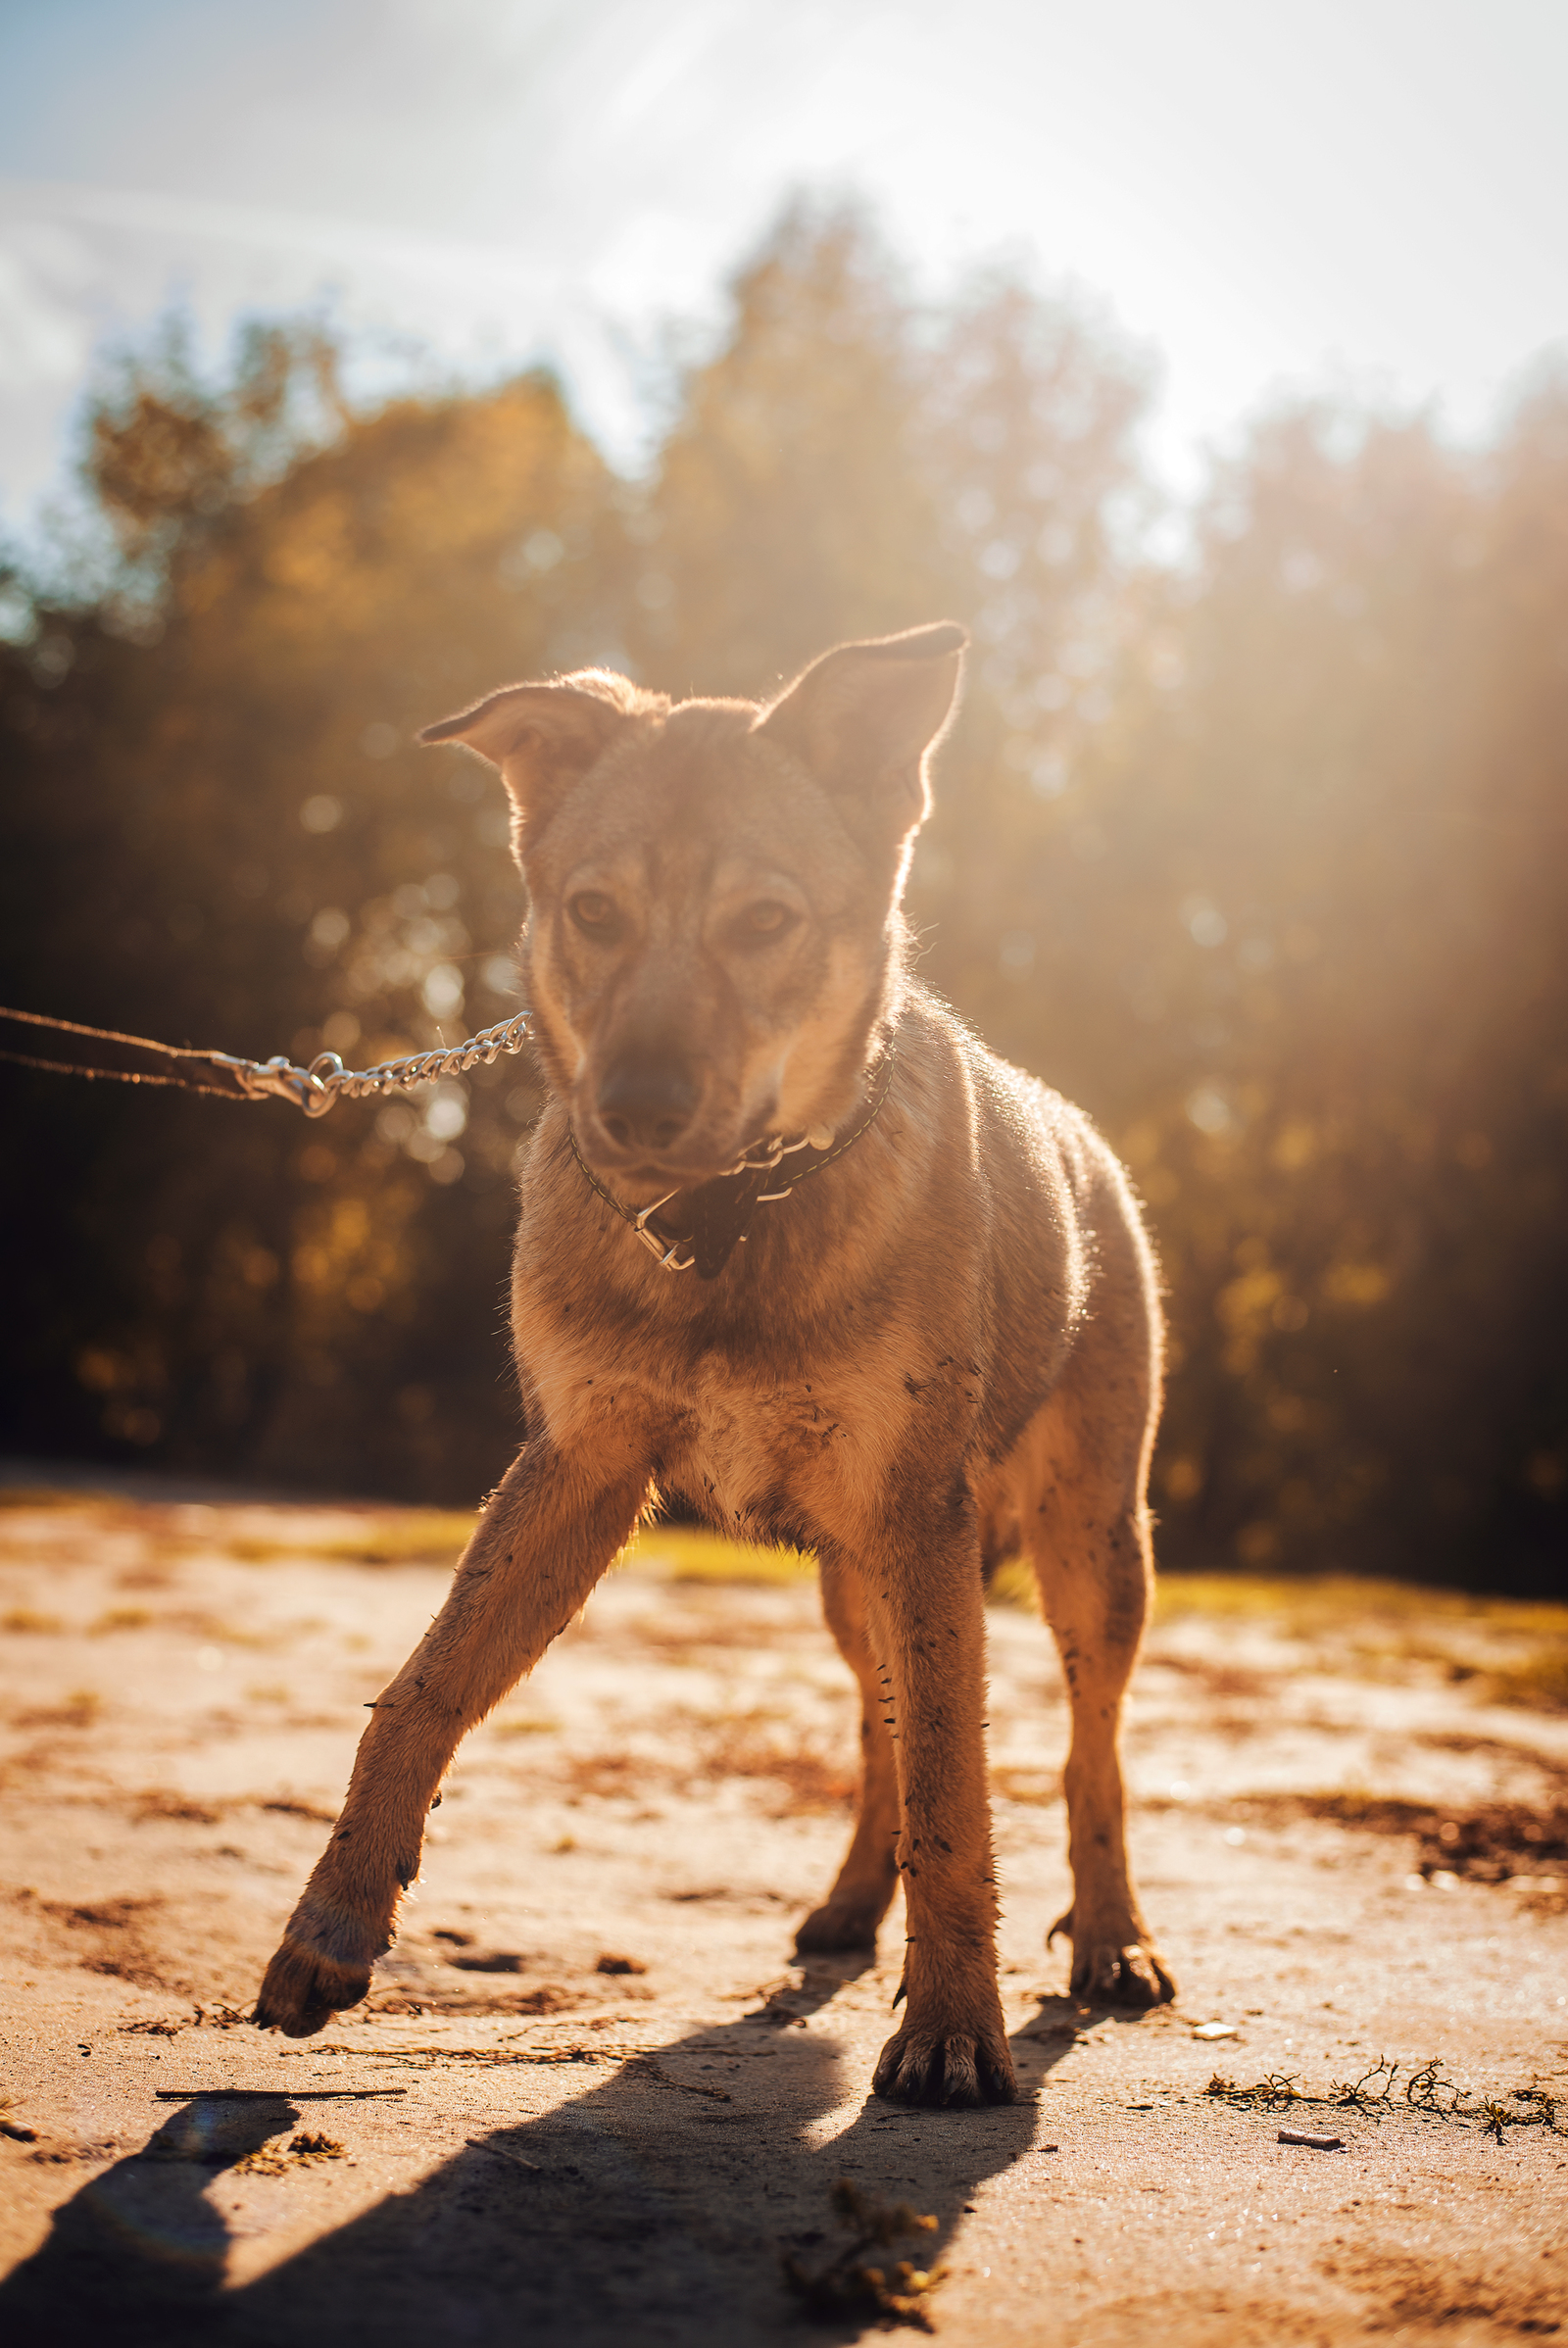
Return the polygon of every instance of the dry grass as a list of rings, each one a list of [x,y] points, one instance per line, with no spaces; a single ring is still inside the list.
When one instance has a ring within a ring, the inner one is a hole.
[[[993,1571],[986,1585],[987,1601],[994,1605],[1014,1607],[1038,1615],[1041,1611],[1038,1587],[1032,1565],[1026,1557],[1015,1556],[1003,1560]]]
[[[281,1558],[307,1557],[329,1562],[377,1567],[406,1564],[454,1566],[474,1530],[477,1518],[468,1512],[433,1510],[387,1511],[324,1537],[238,1536],[223,1543],[228,1554],[244,1563],[266,1564]]]
[[[148,1628],[156,1619],[147,1608],[138,1606],[119,1606],[107,1610],[98,1616],[89,1627],[88,1636],[97,1637]]]
[[[1422,1876],[1456,1878],[1487,1883],[1526,1883],[1547,1892],[1568,1891],[1568,1801],[1541,1805],[1498,1801],[1472,1807],[1434,1804],[1354,1791],[1250,1796],[1231,1804],[1232,1809],[1266,1818],[1309,1817],[1363,1832],[1412,1837],[1417,1845],[1416,1863]]]
[[[858,1785],[858,1761],[832,1755],[795,1739],[785,1742],[770,1735],[759,1716],[725,1722],[709,1745],[703,1760],[703,1774],[713,1780],[742,1778],[764,1782],[778,1788],[768,1814],[779,1817],[843,1811],[854,1801]]]
[[[1488,1693],[1496,1701],[1529,1709],[1558,1712],[1568,1711],[1568,1641],[1554,1642],[1517,1664],[1490,1665],[1483,1674]]]
[[[1403,1677],[1413,1671],[1436,1669],[1452,1682],[1474,1684],[1476,1693],[1492,1701],[1544,1711],[1568,1710],[1568,1606],[1335,1575],[1298,1578],[1205,1574],[1165,1577],[1157,1588],[1156,1624],[1178,1624],[1185,1618],[1239,1622],[1270,1629],[1285,1638],[1332,1649],[1334,1667],[1371,1678]]]
[[[656,1782],[662,1788],[672,1785],[679,1774],[670,1763],[657,1764],[646,1758],[623,1751],[612,1750],[574,1756],[565,1762],[559,1773],[559,1781],[574,1797],[600,1799],[634,1798],[646,1793]]]
[[[207,1828],[221,1823],[221,1812],[216,1807],[198,1802],[176,1792],[150,1787],[134,1797],[134,1824],[158,1821],[200,1825]]]
[[[62,1634],[64,1626],[60,1618],[23,1606],[10,1608],[0,1619],[0,1630],[13,1635],[55,1636]]]
[[[1196,1614],[1281,1624],[1291,1636],[1308,1637],[1357,1621],[1396,1625],[1449,1623],[1482,1626],[1494,1633],[1568,1639],[1568,1605],[1497,1597],[1410,1584],[1336,1575],[1295,1577],[1203,1573],[1161,1576],[1156,1590],[1156,1621],[1165,1622]]]
[[[1202,1573],[1161,1576],[1156,1586],[1155,1630],[1194,1620],[1268,1631],[1284,1639],[1333,1649],[1333,1668],[1375,1679],[1434,1668],[1455,1683],[1474,1682],[1476,1692],[1491,1701],[1544,1711],[1568,1711],[1568,1606],[1340,1575],[1301,1577]],[[988,1586],[989,1602],[1040,1612],[1034,1574],[1027,1559],[1013,1557],[997,1567]],[[1162,1653],[1158,1661],[1213,1676],[1216,1666]]]
[[[656,1527],[640,1532],[619,1560],[620,1566],[679,1584],[760,1586],[789,1586],[813,1578],[817,1570],[814,1555],[794,1549],[758,1546],[730,1541],[708,1533],[681,1528]]]
[[[1004,1763],[992,1766],[990,1780],[994,1792],[1002,1798],[1016,1803],[1051,1806],[1063,1799],[1061,1771],[1031,1766],[1011,1766]]]
[[[646,1801],[654,1794],[688,1794],[701,1786],[739,1780],[752,1782],[762,1795],[766,1816],[781,1817],[843,1812],[854,1800],[859,1780],[858,1756],[847,1742],[841,1751],[800,1735],[773,1713],[755,1710],[699,1724],[688,1715],[674,1715],[657,1751],[612,1747],[564,1756],[551,1774],[571,1799]],[[690,1741],[692,1731],[698,1732],[695,1752]],[[559,1848],[573,1847],[569,1836]]]
[[[59,1704],[35,1709],[18,1714],[13,1725],[19,1728],[64,1728],[86,1730],[96,1725],[104,1700],[96,1689],[80,1688],[68,1693]]]
[[[1491,1701],[1543,1711],[1568,1711],[1568,1606],[1338,1575],[1292,1577],[1224,1573],[1164,1575],[1156,1588],[1155,1629],[1193,1619],[1256,1627],[1300,1643],[1334,1645],[1333,1667],[1376,1679],[1434,1669]],[[477,1520],[463,1510],[388,1509],[342,1516],[340,1530],[288,1533],[280,1510],[278,1532],[237,1533],[221,1544],[230,1556],[249,1564],[307,1559],[369,1567],[455,1565]],[[815,1558],[798,1549],[749,1545],[700,1530],[657,1525],[641,1530],[616,1562],[619,1569],[690,1587],[795,1587],[815,1575]],[[44,1488],[0,1487],[0,1508],[83,1508],[147,1526],[147,1514],[111,1498]],[[1040,1611],[1034,1575],[1028,1560],[1014,1557],[997,1566],[987,1590],[990,1603]],[[59,1635],[65,1627],[53,1616],[21,1605],[2,1619],[16,1635]],[[149,1626],[144,1609],[114,1607],[90,1626],[100,1636]],[[721,1628],[695,1634],[682,1627],[667,1636],[693,1647],[725,1641]],[[221,1625],[202,1624],[204,1636],[244,1644]],[[172,1522],[166,1537],[176,1547],[192,1537]],[[502,1734],[527,1733],[510,1722]]]
[[[1319,2093],[1299,2089],[1295,2075],[1272,2074],[1250,2084],[1240,2084],[1216,2073],[1204,2091],[1209,2098],[1243,2108],[1276,2111],[1294,2106],[1345,2111],[1380,2120],[1395,2114],[1480,2127],[1501,2145],[1509,2128],[1544,2128],[1555,2135],[1568,2135],[1568,2128],[1558,2125],[1559,2099],[1536,2086],[1515,2088],[1509,2094],[1472,2093],[1447,2077],[1444,2063],[1435,2058],[1412,2068],[1400,2085],[1402,2065],[1383,2058],[1353,2080],[1336,2081]]]

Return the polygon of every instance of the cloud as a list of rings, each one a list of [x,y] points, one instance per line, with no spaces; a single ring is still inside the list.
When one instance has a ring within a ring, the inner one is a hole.
[[[663,318],[717,317],[722,279],[794,188],[864,190],[928,284],[989,249],[1098,288],[1168,360],[1159,458],[1169,470],[1280,383],[1371,385],[1403,402],[1441,395],[1465,428],[1480,426],[1509,371],[1568,324],[1568,147],[1557,131],[1568,16],[1516,0],[1480,15],[1464,0],[1319,0],[1313,11],[1258,10],[1253,0],[970,1],[960,28],[940,0],[59,0],[52,11],[0,13],[0,144],[17,173],[0,191],[0,494],[15,516],[58,466],[70,406],[99,346],[139,335],[175,300],[213,351],[238,313],[320,306],[374,347],[422,345],[450,372],[483,375],[545,355],[563,367],[588,422],[623,460],[644,447],[638,374]],[[24,53],[27,106],[3,69]]]
[[[3,489],[13,525],[57,476],[69,443],[72,416],[96,349],[142,335],[158,314],[177,305],[208,354],[220,352],[237,316],[324,310],[391,371],[449,372],[492,377],[512,367],[552,359],[569,378],[592,426],[623,455],[634,454],[641,416],[623,346],[600,301],[571,271],[539,252],[228,201],[102,188],[0,182],[0,445],[5,449]]]

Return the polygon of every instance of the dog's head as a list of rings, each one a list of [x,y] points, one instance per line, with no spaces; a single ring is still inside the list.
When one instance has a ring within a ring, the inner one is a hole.
[[[505,688],[421,735],[422,741],[462,741],[500,768],[514,804],[514,847],[531,898],[524,953],[538,1047],[547,1074],[564,1098],[580,1152],[630,1199],[712,1178],[761,1136],[832,1129],[853,1109],[870,1040],[898,986],[905,931],[899,906],[914,836],[930,806],[926,762],[954,709],[965,638],[957,625],[943,623],[827,652],[770,705],[694,700],[675,705],[602,670]]]

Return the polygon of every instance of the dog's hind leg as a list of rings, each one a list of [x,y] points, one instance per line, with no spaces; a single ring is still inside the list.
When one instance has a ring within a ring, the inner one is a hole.
[[[579,1608],[633,1527],[650,1483],[647,1462],[613,1450],[600,1429],[597,1443],[563,1453],[542,1443],[527,1445],[487,1504],[457,1571],[449,1597],[411,1658],[377,1700],[361,1742],[343,1811],[265,1976],[253,2018],[259,2026],[305,2037],[366,1994],[373,1961],[390,1945],[399,1899],[417,1872],[425,1819],[458,1742],[535,1663]]]
[[[799,1954],[873,1946],[898,1882],[896,1850],[900,1825],[900,1802],[894,1747],[885,1720],[886,1702],[868,1637],[863,1601],[854,1571],[825,1551],[821,1565],[823,1614],[858,1685],[861,1706],[862,1778],[857,1823],[850,1848],[828,1900],[808,1916],[796,1935]]]
[[[1028,1439],[1047,1469],[1032,1513],[1032,1548],[1043,1606],[1058,1646],[1071,1703],[1071,1743],[1065,1778],[1074,1902],[1049,1936],[1064,1931],[1072,1940],[1071,1988],[1075,1994],[1139,2007],[1160,2003],[1175,1995],[1174,1983],[1143,1922],[1126,1855],[1123,1785],[1118,1749],[1122,1701],[1140,1645],[1152,1585],[1152,1541],[1139,1466],[1103,1462],[1083,1438],[1083,1414],[1066,1396],[1050,1406]]]
[[[1098,1525],[1076,1510],[1077,1523],[1057,1526],[1055,1539],[1037,1549],[1036,1564],[1045,1609],[1059,1649],[1071,1699],[1072,1737],[1065,1778],[1074,1902],[1050,1934],[1064,1931],[1072,1940],[1071,1989],[1077,1995],[1139,2007],[1160,2003],[1175,1995],[1174,1983],[1143,1922],[1127,1860],[1118,1738],[1122,1700],[1142,1636],[1149,1577],[1147,1525],[1131,1511]]]

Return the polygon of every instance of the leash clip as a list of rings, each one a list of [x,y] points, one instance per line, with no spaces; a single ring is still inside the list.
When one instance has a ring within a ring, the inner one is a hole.
[[[332,1107],[336,1094],[314,1073],[290,1062],[285,1055],[274,1055],[264,1063],[214,1052],[208,1055],[213,1062],[230,1069],[238,1076],[248,1099],[281,1098],[302,1109],[308,1116],[318,1117]]]

